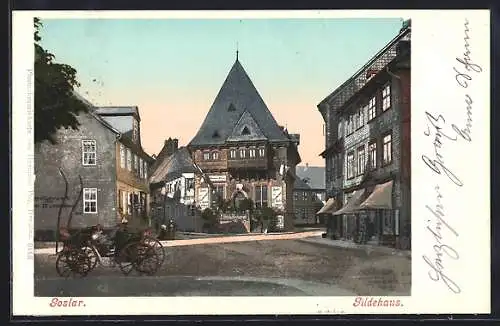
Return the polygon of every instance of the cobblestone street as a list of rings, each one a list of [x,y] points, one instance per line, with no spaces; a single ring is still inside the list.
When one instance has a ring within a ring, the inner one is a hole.
[[[362,250],[329,247],[308,243],[298,240],[275,240],[271,241],[257,241],[166,247],[167,257],[165,263],[154,278],[162,277],[166,279],[176,277],[224,277],[228,279],[255,278],[281,280],[299,280],[338,288],[357,295],[410,295],[411,285],[411,259],[406,257],[375,252],[368,253]],[[36,255],[35,260],[35,289],[47,279],[57,283],[59,279],[55,270],[55,257],[47,255]],[[92,282],[92,279],[123,277],[118,268],[108,268],[100,266],[87,276],[84,282]],[[137,278],[130,276],[138,286],[149,278],[144,276]],[[41,290],[34,292],[38,295],[47,295]]]

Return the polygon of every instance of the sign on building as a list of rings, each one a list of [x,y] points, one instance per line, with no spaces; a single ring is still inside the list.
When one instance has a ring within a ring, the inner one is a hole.
[[[283,207],[283,200],[282,187],[280,186],[273,186],[271,190],[272,199],[271,206],[275,208],[282,209]]]
[[[201,210],[203,210],[210,207],[209,188],[200,188],[198,192],[198,200]]]
[[[226,182],[227,180],[227,178],[225,174],[216,174],[214,175],[209,175],[209,177],[210,181],[215,182]]]

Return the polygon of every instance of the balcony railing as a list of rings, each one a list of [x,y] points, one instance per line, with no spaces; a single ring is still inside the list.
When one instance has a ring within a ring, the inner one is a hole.
[[[267,169],[268,165],[267,158],[239,158],[237,159],[228,159],[227,163],[227,167],[231,169],[238,168],[244,168],[263,169]]]

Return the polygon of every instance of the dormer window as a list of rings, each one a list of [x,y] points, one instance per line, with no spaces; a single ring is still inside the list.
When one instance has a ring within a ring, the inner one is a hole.
[[[228,108],[228,111],[231,112],[236,111],[236,109],[232,103],[231,103]]]
[[[139,137],[139,129],[138,122],[135,118],[133,121],[133,129],[132,138],[133,142],[137,142]]]
[[[248,127],[246,125],[242,130],[241,135],[250,135],[250,131]]]
[[[218,131],[217,130],[213,132],[212,137],[213,138],[219,138],[220,136]]]

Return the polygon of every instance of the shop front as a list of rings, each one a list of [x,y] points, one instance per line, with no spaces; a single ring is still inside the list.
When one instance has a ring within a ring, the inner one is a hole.
[[[328,226],[329,232],[333,234],[332,239],[339,239],[362,244],[382,245],[386,246],[395,247],[399,233],[399,210],[393,208],[393,180],[370,187],[356,190],[350,193],[345,194],[345,205],[340,209],[333,212]]]
[[[358,212],[366,214],[371,218],[368,219],[369,225],[365,230],[366,235],[363,239],[364,242],[373,241],[380,245],[395,247],[399,233],[399,210],[393,208],[393,180],[381,184],[377,184],[367,198],[357,208]]]

